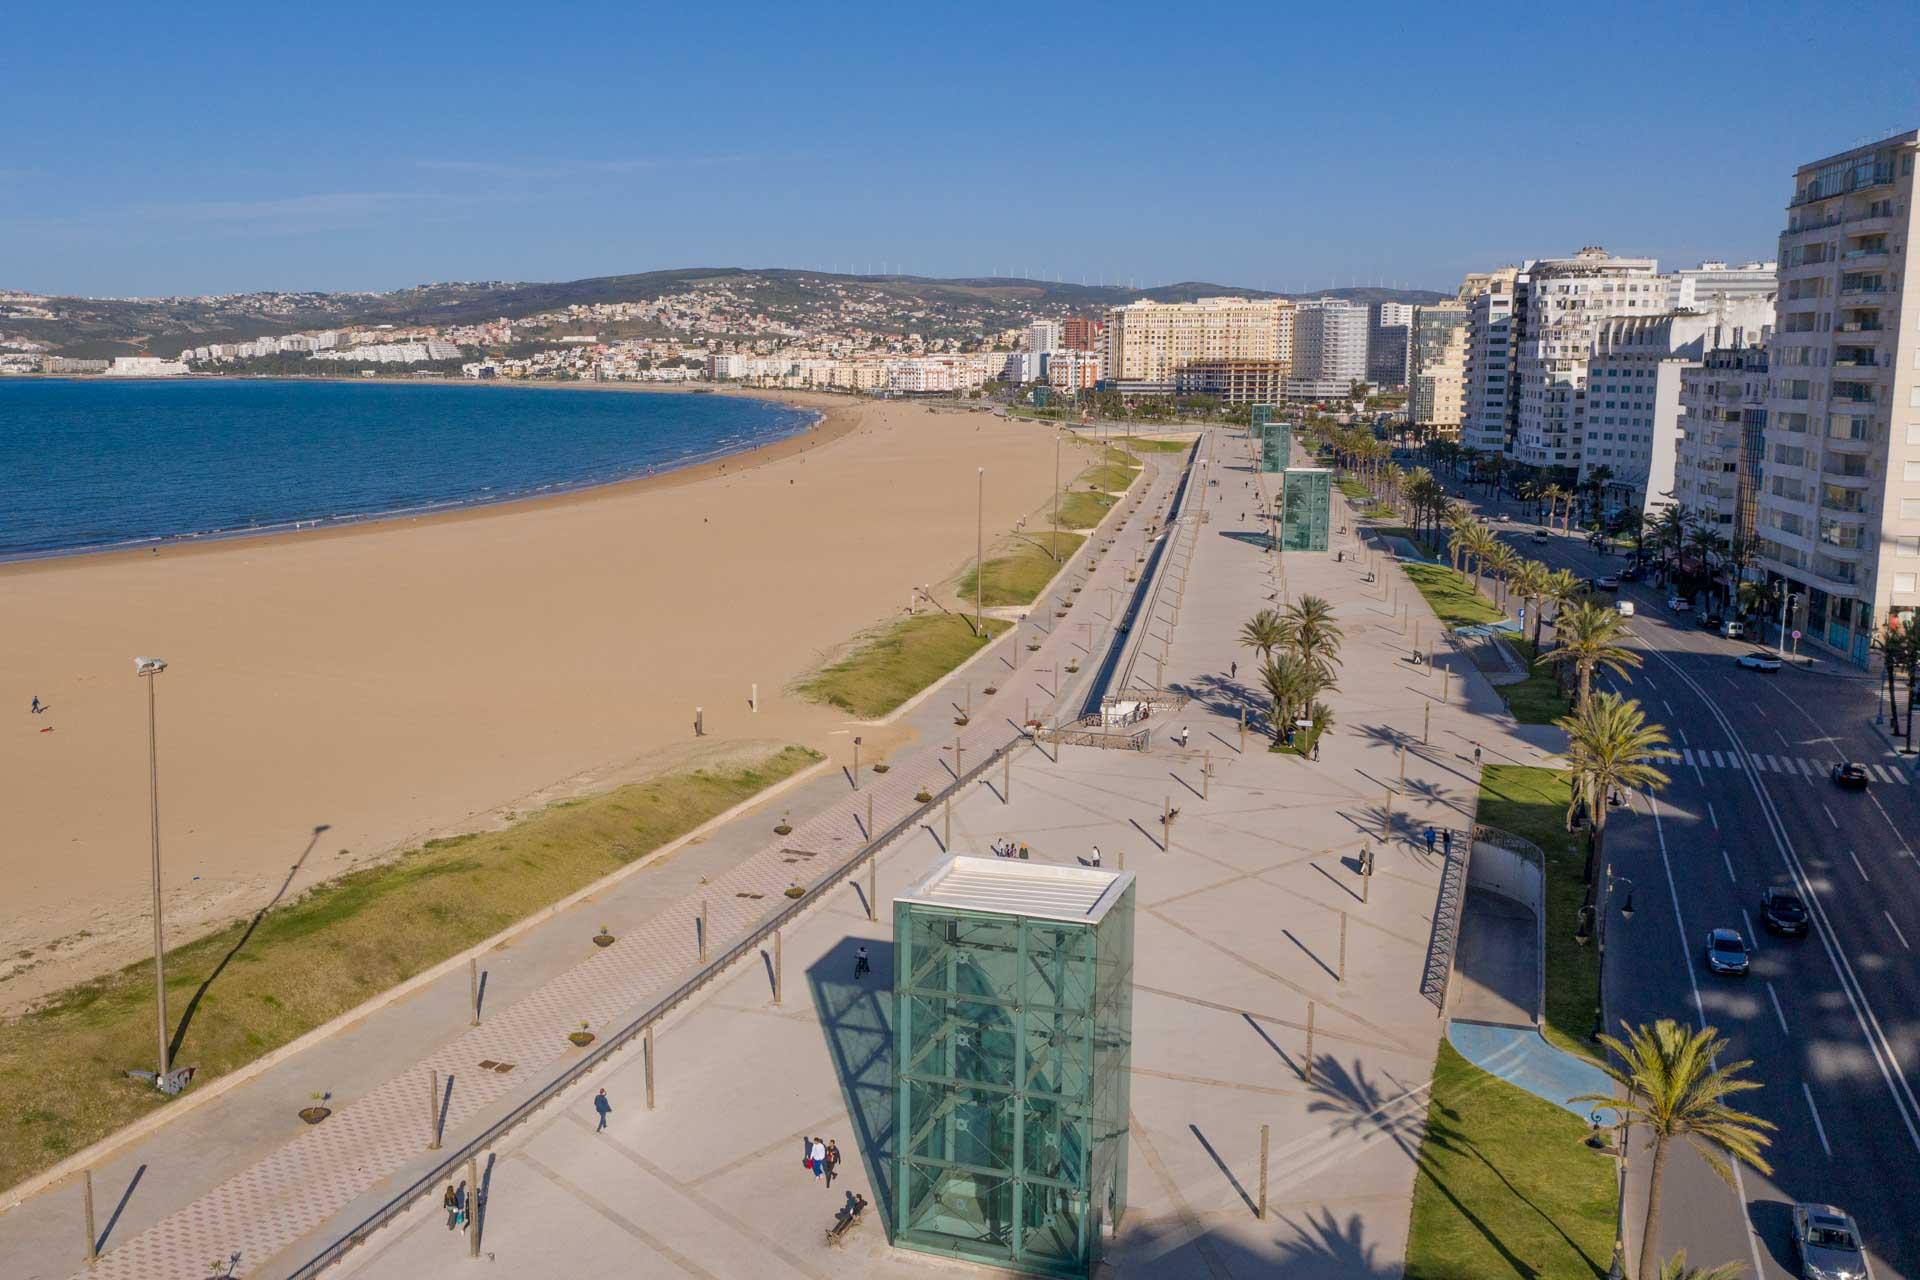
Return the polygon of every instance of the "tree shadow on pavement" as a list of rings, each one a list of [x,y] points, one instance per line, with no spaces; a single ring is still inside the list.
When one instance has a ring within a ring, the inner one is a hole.
[[[1350,1215],[1344,1227],[1336,1219],[1332,1211],[1323,1207],[1317,1217],[1310,1213],[1302,1222],[1281,1215],[1280,1222],[1295,1233],[1293,1240],[1281,1239],[1282,1262],[1266,1273],[1287,1280],[1396,1280],[1401,1274],[1400,1266],[1376,1260],[1377,1246],[1364,1241],[1364,1226],[1358,1214]]]
[[[893,1213],[891,1172],[894,1156],[892,989],[895,948],[890,941],[847,937],[842,939],[807,971],[807,981],[874,1196],[875,1203],[891,1237]],[[872,972],[855,981],[856,948],[862,944],[868,947]]]

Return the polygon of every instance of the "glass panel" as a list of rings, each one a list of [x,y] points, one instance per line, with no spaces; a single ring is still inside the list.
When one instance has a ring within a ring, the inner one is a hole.
[[[1093,1000],[1091,985],[1093,935],[1090,929],[1032,921],[1028,926],[1027,947],[1027,979],[1023,1002],[1026,1007],[1051,1006],[1078,1012],[1090,1011]]]
[[[1080,1224],[1084,1214],[1085,1199],[1083,1193],[1027,1181],[1022,1188],[1022,1228],[1020,1252],[1023,1262],[1073,1264],[1080,1256]]]

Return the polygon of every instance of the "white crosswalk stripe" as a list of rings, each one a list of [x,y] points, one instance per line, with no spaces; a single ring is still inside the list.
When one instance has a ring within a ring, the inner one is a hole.
[[[1653,759],[1670,764],[1682,764],[1697,768],[1750,768],[1755,771],[1816,780],[1827,778],[1835,766],[1833,761],[1785,755],[1778,756],[1755,752],[1743,757],[1736,751],[1685,748],[1675,751],[1670,749],[1650,753]],[[1913,786],[1912,776],[1899,765],[1866,764],[1870,776],[1884,784]]]
[[[1716,750],[1711,752],[1713,759],[1713,763],[1715,767],[1726,767],[1727,762],[1723,760],[1722,753]]]
[[[1687,765],[1697,765],[1694,756],[1690,748],[1682,750],[1682,754],[1684,761]]]
[[[1762,754],[1755,756],[1755,761],[1763,771],[1770,772],[1777,772],[1778,770],[1773,758],[1769,755]]]

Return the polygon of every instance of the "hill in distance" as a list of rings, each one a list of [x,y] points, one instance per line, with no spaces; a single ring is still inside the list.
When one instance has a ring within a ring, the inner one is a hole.
[[[1449,295],[1431,291],[1362,287],[1289,295],[1192,280],[1142,289],[1001,277],[944,279],[894,275],[855,275],[780,268],[695,267],[549,283],[457,282],[427,284],[385,293],[262,292],[204,297],[99,299],[0,293],[0,333],[45,344],[55,353],[99,358],[140,352],[171,356],[185,347],[314,329],[377,325],[449,325],[522,318],[575,305],[653,301],[676,294],[725,290],[742,306],[773,318],[833,328],[837,316],[856,314],[866,329],[952,336],[998,331],[1035,317],[1093,313],[1141,299],[1178,303],[1208,296],[1337,297],[1359,302],[1436,302]]]

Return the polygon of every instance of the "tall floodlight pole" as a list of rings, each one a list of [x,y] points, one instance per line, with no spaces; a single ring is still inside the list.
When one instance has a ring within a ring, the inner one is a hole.
[[[153,904],[153,926],[156,996],[156,1020],[159,1076],[163,1078],[170,1072],[170,1055],[168,1041],[168,1024],[164,967],[159,807],[157,773],[156,680],[168,665],[164,659],[150,657],[136,657],[136,675],[147,680],[149,711],[149,766],[151,830],[151,873]]]
[[[1056,430],[1055,492],[1054,499],[1052,546],[1051,556],[1058,563],[1058,543],[1060,496],[1060,454],[1063,437],[1061,432]]]
[[[976,526],[976,623],[980,633],[985,634],[983,601],[984,589],[984,543],[983,539],[984,485],[985,467],[979,467],[978,472],[977,513]]]

